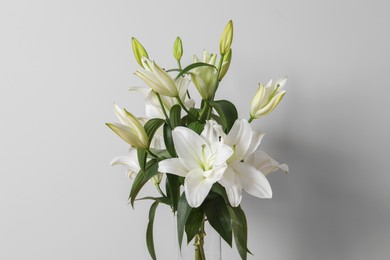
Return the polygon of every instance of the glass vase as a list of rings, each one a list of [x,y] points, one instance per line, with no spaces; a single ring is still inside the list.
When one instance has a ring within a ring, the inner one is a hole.
[[[175,239],[177,255],[177,260],[221,260],[221,236],[209,225],[208,221],[204,221],[204,223],[201,227],[198,234],[194,239],[187,244],[187,238],[184,232],[183,241],[180,249],[178,242],[177,227],[176,216],[175,218]]]

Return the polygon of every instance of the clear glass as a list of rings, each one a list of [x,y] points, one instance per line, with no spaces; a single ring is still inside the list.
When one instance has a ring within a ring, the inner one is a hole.
[[[221,238],[219,234],[211,227],[207,221],[205,221],[204,228],[205,234],[204,239],[204,243],[203,248],[205,256],[205,260],[221,260]],[[195,258],[195,238],[189,243],[187,244],[186,234],[184,234],[183,241],[182,245],[180,250],[178,243],[177,233],[177,229],[176,216],[174,225],[175,227],[174,231],[175,233],[175,240],[177,255],[177,260],[196,260],[200,258]]]

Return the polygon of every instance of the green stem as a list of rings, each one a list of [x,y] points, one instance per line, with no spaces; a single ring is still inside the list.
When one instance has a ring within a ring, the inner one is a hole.
[[[162,190],[161,189],[159,185],[159,184],[156,183],[155,185],[159,193],[164,197],[166,197],[166,196]]]
[[[208,101],[206,100],[202,101],[204,102],[204,106],[200,114],[200,121],[203,122],[207,120],[208,118],[209,120],[209,114],[212,114],[208,112],[211,112],[211,107]]]
[[[156,159],[158,159],[158,156],[152,152],[148,147],[146,150],[149,154],[150,155]]]
[[[160,95],[158,94],[160,93],[154,92],[157,96],[161,107],[164,115],[166,119],[166,121],[169,127],[172,129],[169,118],[166,111],[164,106]]]
[[[215,94],[219,86],[219,81],[220,83],[219,78],[220,74],[223,61],[224,55],[221,55],[218,66],[218,72],[216,85],[214,94],[212,98],[212,100],[214,100]]]
[[[206,260],[204,249],[204,238],[206,234],[205,235],[204,226],[205,220],[203,219],[201,226],[198,233],[195,237],[195,260]]]
[[[179,104],[186,113],[191,117],[197,121],[199,122],[201,121],[197,119],[185,106],[181,100],[180,97],[177,96],[176,98]]]
[[[178,66],[181,72],[182,69],[181,60],[177,60]],[[186,92],[188,99],[191,99],[191,97],[189,93],[188,88]]]
[[[250,117],[248,121],[250,124],[252,122],[254,118],[251,116]]]

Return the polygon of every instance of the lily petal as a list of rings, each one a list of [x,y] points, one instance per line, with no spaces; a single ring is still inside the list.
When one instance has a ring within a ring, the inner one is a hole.
[[[186,197],[189,205],[194,208],[199,207],[207,196],[213,184],[213,182],[212,182],[203,176],[203,170],[199,169],[194,169],[189,172],[185,179],[185,181],[184,185]]]
[[[234,185],[236,182],[236,177],[233,168],[228,166],[225,171],[222,177],[219,181],[220,184],[226,188],[234,186]]]
[[[285,172],[287,174],[289,170],[288,165],[284,164],[280,164],[275,160],[271,158],[268,154],[261,150],[257,150],[249,159],[244,161],[247,162],[251,164],[265,175],[267,175],[272,172],[276,171],[279,169]]]
[[[232,207],[237,207],[241,203],[242,197],[242,189],[240,185],[233,185],[235,186],[225,188],[228,197],[229,203],[230,203]]]
[[[250,145],[245,156],[245,157],[255,152],[259,145],[260,145],[261,141],[265,134],[258,131],[252,131],[252,136]]]
[[[195,132],[187,128],[183,127],[176,127],[172,132],[173,140],[178,157],[189,161],[193,161],[199,165],[202,165],[203,157],[202,148],[207,154],[211,153],[210,148],[207,146],[207,142]]]
[[[185,177],[188,173],[189,172],[183,165],[180,160],[181,159],[175,158],[170,158],[172,159],[167,159],[159,162],[159,166],[158,171],[164,173],[169,173],[180,176]]]
[[[239,161],[243,159],[246,154],[251,143],[251,129],[250,125],[247,120],[243,119],[237,119],[234,124],[232,128],[226,137],[224,141],[224,143],[230,145],[232,148],[233,146],[234,154],[230,160]]]
[[[264,174],[251,165],[239,162],[232,165],[232,166],[235,171],[240,177],[241,184],[243,189],[250,194],[256,197],[263,198],[272,198],[272,190],[270,185],[267,179]]]

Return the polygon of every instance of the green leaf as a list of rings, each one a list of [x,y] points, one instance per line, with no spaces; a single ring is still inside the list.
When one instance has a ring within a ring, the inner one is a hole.
[[[216,71],[217,69],[214,65],[202,62],[198,62],[196,63],[190,64],[190,65],[186,67],[177,75],[175,79],[177,80],[181,76],[185,74],[191,70],[197,67],[207,66],[215,68]]]
[[[242,210],[240,206],[236,207],[233,207],[229,206],[228,208],[232,221],[232,226],[234,237],[235,243],[238,251],[242,259],[245,260],[247,259],[247,252],[251,253],[250,252],[247,247],[247,223],[244,211]]]
[[[238,115],[236,107],[230,102],[226,100],[220,100],[218,101],[210,102],[210,104],[217,112],[220,117],[222,125],[226,134],[229,132],[237,118],[238,118]]]
[[[198,112],[201,110],[194,108],[190,108],[189,111],[191,115],[194,115],[192,116],[188,115],[188,114],[183,117],[182,119],[187,125],[193,122],[199,122],[195,119],[198,118],[199,118],[200,113]]]
[[[171,201],[166,197],[156,197],[146,196],[148,197],[144,197],[142,198],[136,199],[136,201],[147,200],[153,200],[160,203],[165,204],[170,206]]]
[[[185,192],[183,192],[179,200],[177,214],[177,226],[178,236],[179,248],[181,248],[182,240],[183,238],[185,225],[190,214],[192,209],[188,204],[188,203],[185,196]]]
[[[210,224],[221,236],[231,247],[232,245],[232,236],[231,221],[228,209],[222,197],[217,198],[204,203],[203,208],[208,220]]]
[[[147,135],[150,141],[153,137],[155,133],[158,129],[158,128],[166,121],[160,118],[153,118],[145,123],[144,127]]]
[[[214,183],[212,187],[211,191],[216,193],[220,195],[224,199],[225,203],[225,204],[229,204],[229,202],[225,188],[220,184],[218,183]]]
[[[171,200],[173,210],[175,213],[177,209],[180,196],[180,187],[179,176],[167,173],[166,175],[167,177],[167,182],[169,186],[168,195],[168,196]]]
[[[155,214],[156,209],[159,203],[159,202],[156,201],[151,205],[149,213],[149,221],[147,226],[146,237],[146,241],[148,250],[153,260],[156,260],[153,237],[153,229]]]
[[[145,170],[145,178],[148,180],[154,176],[158,173],[158,164],[157,160],[153,159],[147,163],[147,166]]]
[[[172,157],[176,157],[176,153],[175,148],[173,142],[172,135],[172,131],[168,125],[166,124],[164,124],[163,132],[164,136],[164,139],[165,145],[169,153]]]
[[[165,71],[168,72],[173,72],[174,71],[179,72],[182,70],[180,69],[169,69]]]
[[[152,173],[157,172],[158,166],[157,161],[155,160],[151,160],[146,164],[145,171],[141,170],[139,172],[135,178],[131,189],[129,198],[132,206],[134,209],[134,202],[136,198],[136,197],[141,189],[150,178],[154,176]]]
[[[185,227],[186,234],[187,236],[187,243],[188,245],[191,241],[199,231],[200,228],[202,224],[204,218],[204,214],[201,208],[193,208],[187,220]]]
[[[154,154],[160,159],[158,160],[162,160],[171,158],[171,156],[167,150],[166,149],[162,150],[151,148],[150,147],[150,151]]]
[[[177,104],[173,106],[170,111],[170,120],[172,128],[174,128],[181,125],[181,109],[180,105]]]
[[[204,128],[204,124],[199,123],[199,122],[196,121],[191,123],[188,125],[188,129],[189,128],[195,132],[200,135]]]
[[[145,149],[142,148],[138,148],[137,151],[137,155],[139,164],[142,171],[145,171],[147,157],[147,153]]]
[[[142,170],[140,170],[134,180],[131,189],[129,199],[132,207],[134,208],[134,201],[136,196],[144,184],[146,183],[144,175],[144,171]]]

